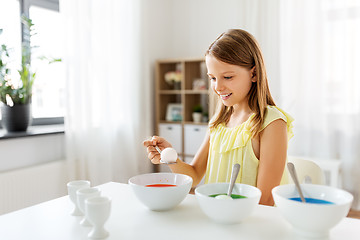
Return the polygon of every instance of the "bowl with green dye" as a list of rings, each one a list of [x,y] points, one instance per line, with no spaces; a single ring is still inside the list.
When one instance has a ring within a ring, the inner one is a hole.
[[[293,227],[295,234],[307,239],[308,238],[328,238],[330,233],[331,228],[337,225],[341,220],[347,216],[353,200],[353,195],[341,189],[323,185],[307,184],[300,184],[306,202],[304,203],[298,200],[299,194],[294,184],[287,184],[278,186],[272,189],[272,194],[277,208],[281,214]]]
[[[212,220],[219,223],[226,224],[232,224],[239,223],[251,215],[251,214],[259,203],[261,195],[261,191],[257,188],[246,184],[235,183],[232,194],[232,199],[228,199],[216,198],[216,196],[222,195],[226,194],[230,183],[212,183],[210,184],[205,184],[200,186],[195,189],[195,195],[198,202],[202,211]]]

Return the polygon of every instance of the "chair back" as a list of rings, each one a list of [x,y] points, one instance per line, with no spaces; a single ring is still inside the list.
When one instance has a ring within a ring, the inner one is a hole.
[[[294,164],[299,181],[299,183],[308,183],[324,185],[325,183],[325,176],[321,168],[313,161],[304,159],[297,157],[293,157],[289,156],[288,158],[288,162],[292,162]],[[293,183],[291,176],[289,176],[289,183]]]

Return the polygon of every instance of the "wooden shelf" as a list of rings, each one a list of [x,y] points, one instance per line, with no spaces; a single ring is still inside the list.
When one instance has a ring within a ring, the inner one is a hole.
[[[183,122],[181,121],[171,121],[161,120],[163,121],[159,121],[159,123],[172,124],[183,124]]]
[[[183,124],[189,124],[193,125],[206,126],[208,125],[208,122],[201,122],[199,123],[191,121],[184,121]]]
[[[159,90],[159,94],[182,94],[182,91],[180,90]]]
[[[209,94],[209,90],[159,90],[158,94]]]
[[[184,90],[184,92],[182,93],[187,94],[209,94],[209,90]]]
[[[169,104],[180,104],[182,108],[181,115],[182,121],[191,122],[192,118],[193,107],[200,104],[203,108],[203,113],[209,113],[210,104],[209,103],[209,89],[197,90],[192,89],[194,80],[201,79],[203,80],[206,87],[208,83],[206,72],[205,62],[203,58],[190,58],[188,59],[161,59],[157,61],[156,66],[156,110],[156,125],[159,123],[168,122],[168,119],[166,118]],[[180,82],[181,89],[171,89],[174,87],[165,81],[165,74],[171,71],[180,71],[182,78]],[[156,126],[156,133],[158,129]]]

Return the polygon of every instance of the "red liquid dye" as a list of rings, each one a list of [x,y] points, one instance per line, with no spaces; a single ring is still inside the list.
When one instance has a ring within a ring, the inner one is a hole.
[[[146,187],[176,187],[176,185],[170,184],[148,184],[150,185],[146,185]]]

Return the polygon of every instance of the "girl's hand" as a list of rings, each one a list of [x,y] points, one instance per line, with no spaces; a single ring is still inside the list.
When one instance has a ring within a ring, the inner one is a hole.
[[[156,150],[155,146],[158,146],[162,152],[165,148],[172,147],[172,145],[163,138],[162,137],[154,136],[149,140],[145,140],[143,143],[143,144],[147,149],[148,154],[148,158],[150,159],[153,164],[160,164],[160,153]]]

